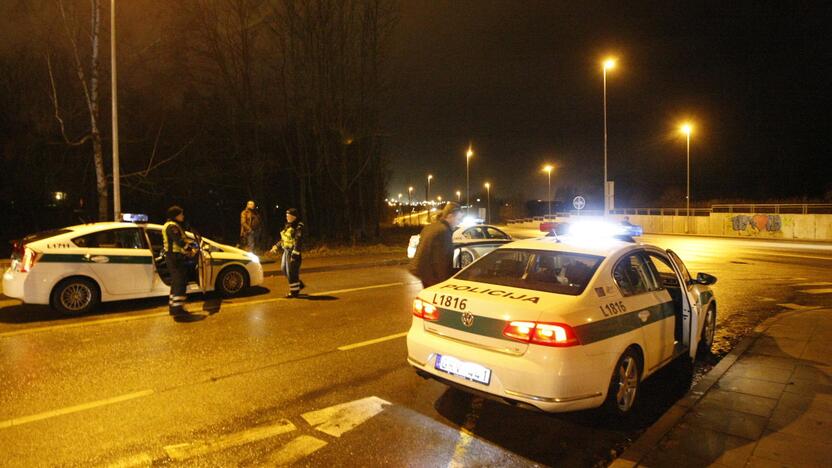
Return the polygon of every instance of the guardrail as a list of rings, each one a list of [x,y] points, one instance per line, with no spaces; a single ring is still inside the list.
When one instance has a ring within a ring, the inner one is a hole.
[[[832,214],[832,204],[717,204],[712,206],[711,210],[716,213],[732,213],[787,214]]]

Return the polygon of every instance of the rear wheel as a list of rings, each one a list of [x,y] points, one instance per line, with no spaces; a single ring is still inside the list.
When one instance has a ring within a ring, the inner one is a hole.
[[[624,352],[614,368],[608,391],[607,398],[604,404],[606,410],[613,415],[623,416],[631,413],[637,400],[638,393],[642,371],[641,370],[641,361],[638,354],[634,349],[630,348]]]
[[[53,289],[50,302],[51,306],[56,310],[65,315],[80,315],[88,313],[97,307],[100,302],[100,292],[97,285],[92,280],[85,278],[70,278],[61,282]]]
[[[231,297],[238,294],[248,286],[248,277],[245,271],[239,267],[230,267],[221,271],[217,278],[215,288],[223,297]]]
[[[716,309],[712,306],[707,310],[700,337],[699,343],[697,347],[697,354],[700,356],[707,356],[711,351],[714,340],[716,325]]]

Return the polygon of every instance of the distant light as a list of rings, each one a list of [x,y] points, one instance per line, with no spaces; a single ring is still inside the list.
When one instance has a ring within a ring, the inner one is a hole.
[[[552,165],[548,164],[544,166],[543,169],[544,172],[551,173],[551,172],[554,168]]]
[[[430,174],[428,176],[428,181],[432,180],[433,176],[434,175]]]
[[[484,185],[484,186],[486,189],[490,189],[491,185],[489,182],[486,182]]]
[[[693,129],[693,125],[689,122],[686,122],[681,125],[679,129],[681,133],[686,135],[688,136],[692,133]]]
[[[477,198],[476,201],[479,202],[481,201],[480,198]]]
[[[617,61],[617,59],[613,57],[609,57],[603,61],[603,66],[604,70],[610,70],[615,68]]]
[[[466,157],[470,159],[474,154],[473,150],[472,149],[470,145],[466,153]]]
[[[53,196],[56,201],[58,201],[66,199],[66,195],[68,195],[64,192],[55,192],[54,191]]]

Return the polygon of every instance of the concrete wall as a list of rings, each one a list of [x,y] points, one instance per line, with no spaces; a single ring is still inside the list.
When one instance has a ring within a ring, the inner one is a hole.
[[[695,235],[706,235],[727,237],[795,240],[832,241],[832,214],[754,214],[732,213],[711,213],[707,216],[690,216],[688,232]],[[631,223],[642,226],[645,233],[662,234],[684,234],[686,230],[686,217],[667,215],[627,215]],[[510,226],[526,229],[539,229],[540,221],[516,223]],[[614,215],[609,218],[617,222],[622,220],[625,215]],[[566,222],[574,222],[578,217],[562,218]]]

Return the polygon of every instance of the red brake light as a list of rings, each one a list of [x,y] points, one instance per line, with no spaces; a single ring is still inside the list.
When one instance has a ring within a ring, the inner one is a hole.
[[[413,307],[412,312],[414,316],[421,318],[425,320],[434,321],[439,319],[439,312],[437,308],[432,304],[426,303],[419,299],[415,299],[413,303]]]
[[[572,328],[566,324],[513,321],[507,324],[503,331],[503,335],[516,340],[540,345],[556,347],[567,347],[580,344]]]
[[[37,260],[37,253],[29,248],[24,248],[24,253],[22,261],[21,259],[20,270],[22,272],[29,272],[36,262]]]

